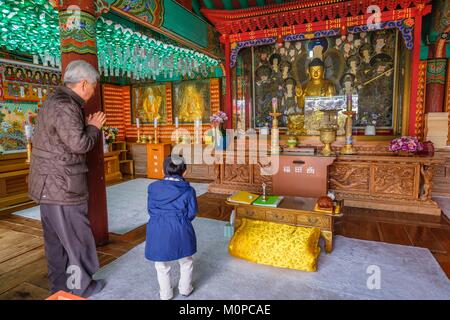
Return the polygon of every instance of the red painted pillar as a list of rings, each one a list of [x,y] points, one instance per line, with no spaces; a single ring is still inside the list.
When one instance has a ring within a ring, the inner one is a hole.
[[[225,70],[226,80],[225,87],[226,85],[225,110],[226,114],[227,112],[228,120],[226,126],[227,129],[231,129],[233,126],[232,120],[233,122],[232,101],[232,84],[231,73],[230,60],[231,46],[229,38],[227,35],[223,35],[224,39],[225,51]]]
[[[85,60],[98,70],[98,63],[95,31],[96,29],[96,8],[93,0],[64,0],[58,7],[59,13],[60,34],[61,40],[61,52],[62,68],[63,72],[68,64],[72,61],[77,60]],[[92,151],[87,154],[87,163],[89,168],[88,179],[89,197],[88,210],[88,214],[92,229],[97,245],[107,244],[108,240],[108,221],[106,201],[106,190],[104,172],[104,167],[103,140],[101,138]],[[84,105],[85,116],[102,110],[100,88],[100,83],[98,83],[94,96]]]

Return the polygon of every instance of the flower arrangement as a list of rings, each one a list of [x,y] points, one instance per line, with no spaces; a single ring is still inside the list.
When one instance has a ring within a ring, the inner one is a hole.
[[[414,153],[418,151],[422,151],[423,149],[423,145],[422,143],[418,141],[417,137],[406,136],[402,136],[402,137],[392,140],[389,146],[389,150],[395,152],[405,151],[407,152]]]
[[[111,144],[114,142],[119,131],[118,128],[108,127],[110,126],[105,126],[101,129],[103,129],[103,132],[106,144]]]
[[[381,116],[377,115],[379,114],[373,113],[364,112],[364,113],[361,118],[361,124],[365,126],[370,125],[371,125],[375,126],[378,118]]]
[[[214,127],[218,127],[226,121],[228,120],[227,114],[226,113],[222,111],[218,111],[217,113],[213,114],[210,118],[211,125]]]

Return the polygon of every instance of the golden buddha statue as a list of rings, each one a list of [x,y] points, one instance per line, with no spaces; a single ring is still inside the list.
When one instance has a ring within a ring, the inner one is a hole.
[[[296,113],[288,116],[288,133],[292,135],[303,135],[307,133],[304,127],[305,119],[304,111],[305,103],[305,97],[317,97],[334,96],[336,93],[335,85],[330,81],[324,78],[325,72],[325,66],[322,60],[318,58],[314,58],[309,64],[308,67],[309,81],[302,86],[297,86],[296,91],[300,113]]]
[[[304,106],[305,97],[312,96],[318,96],[322,97],[329,96],[334,96],[336,93],[336,89],[334,84],[330,81],[324,78],[325,70],[325,66],[322,60],[315,58],[309,63],[308,67],[308,71],[310,79],[303,87],[303,93],[302,106]]]
[[[160,107],[163,100],[163,98],[161,94],[157,94],[157,90],[150,86],[146,90],[144,97],[142,106],[145,113],[149,122],[153,121],[156,118],[160,119],[159,110]]]
[[[178,113],[178,117],[180,121],[185,122],[193,122],[196,120],[203,118],[203,111],[205,108],[203,100],[201,95],[196,88],[192,85],[187,85],[184,90],[181,98],[180,107]]]

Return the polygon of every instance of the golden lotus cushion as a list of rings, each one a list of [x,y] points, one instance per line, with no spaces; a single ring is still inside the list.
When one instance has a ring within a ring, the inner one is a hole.
[[[317,267],[317,260],[320,253],[320,248],[318,244],[320,235],[320,229],[316,228],[308,228],[265,221],[252,220],[243,218],[239,227],[236,231],[229,244],[229,252],[232,256],[253,262],[278,267],[294,269],[306,271],[316,271]]]

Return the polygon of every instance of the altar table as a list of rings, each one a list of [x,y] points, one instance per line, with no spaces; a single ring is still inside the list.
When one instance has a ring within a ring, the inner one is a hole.
[[[343,201],[340,201],[340,208],[335,213],[318,211],[314,210],[317,198],[295,197],[286,196],[281,202],[278,207],[274,208],[254,205],[234,203],[227,201],[227,204],[233,206],[235,211],[235,230],[240,226],[242,218],[246,218],[263,221],[269,221],[279,223],[305,227],[318,227],[321,231],[321,235],[325,241],[325,251],[331,254],[334,226],[334,218],[342,216]]]

